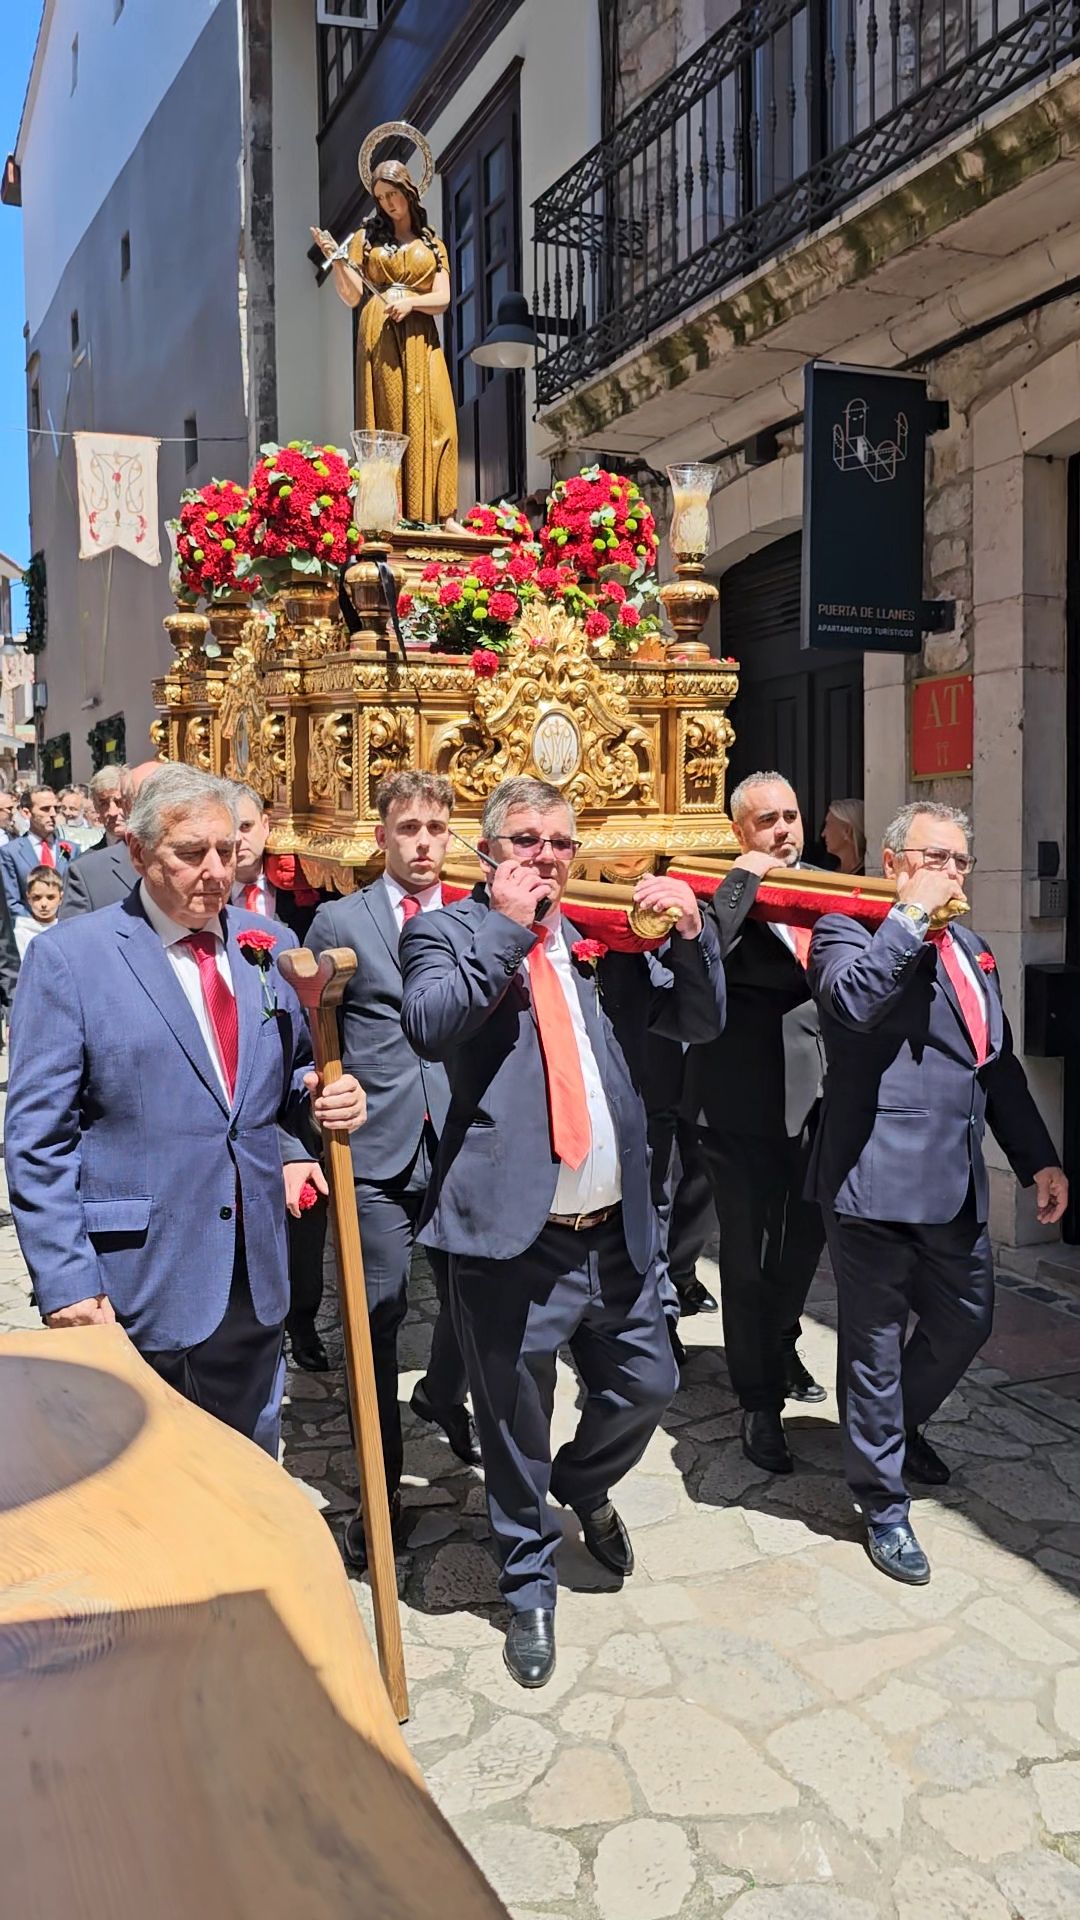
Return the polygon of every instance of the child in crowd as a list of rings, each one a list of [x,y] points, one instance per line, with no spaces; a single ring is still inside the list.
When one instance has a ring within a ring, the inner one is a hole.
[[[54,869],[41,864],[32,868],[26,881],[26,897],[29,914],[16,917],[14,925],[18,952],[21,960],[32,937],[56,924],[63,893],[63,881]]]

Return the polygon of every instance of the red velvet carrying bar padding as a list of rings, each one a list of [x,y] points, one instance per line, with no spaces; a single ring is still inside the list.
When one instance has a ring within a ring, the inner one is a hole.
[[[749,918],[812,929],[822,915],[840,912],[870,927],[875,927],[883,921],[894,902],[893,898],[863,893],[857,888],[843,894],[824,890],[817,892],[809,887],[789,888],[764,880],[759,887]],[[715,874],[701,874],[681,867],[669,869],[669,877],[686,880],[700,898],[710,898],[720,883]]]
[[[585,937],[599,940],[614,951],[633,953],[655,949],[664,944],[667,934],[651,939],[644,939],[633,932],[628,924],[625,906],[613,904],[611,908],[598,908],[592,905],[586,905],[570,900],[568,904],[568,914],[574,925]],[[443,900],[449,902],[465,897],[472,892],[471,887],[448,881],[443,881]]]

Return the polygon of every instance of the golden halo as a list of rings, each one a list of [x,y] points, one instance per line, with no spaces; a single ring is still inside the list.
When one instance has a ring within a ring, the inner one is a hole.
[[[424,167],[423,179],[417,190],[421,200],[430,186],[435,171],[433,159],[429,145],[421,132],[410,124],[403,121],[395,121],[380,124],[366,136],[358,156],[358,171],[363,184],[369,193],[373,191],[372,182],[372,158],[375,148],[393,137],[408,137],[422,156]]]

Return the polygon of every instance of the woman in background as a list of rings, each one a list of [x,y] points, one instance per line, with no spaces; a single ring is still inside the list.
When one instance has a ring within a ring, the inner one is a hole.
[[[822,836],[827,853],[837,861],[840,872],[852,874],[864,874],[866,844],[864,803],[861,799],[847,798],[831,801],[824,821]]]

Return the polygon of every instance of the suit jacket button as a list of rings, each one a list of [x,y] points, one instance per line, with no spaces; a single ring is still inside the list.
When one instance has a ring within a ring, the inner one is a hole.
[[[227,1220],[232,1217],[233,1209],[229,1206],[222,1206],[219,1210],[219,1217],[223,1220]]]
[[[235,1125],[231,1125],[229,1129],[228,1137],[231,1141],[235,1141],[238,1136],[238,1130]]]

